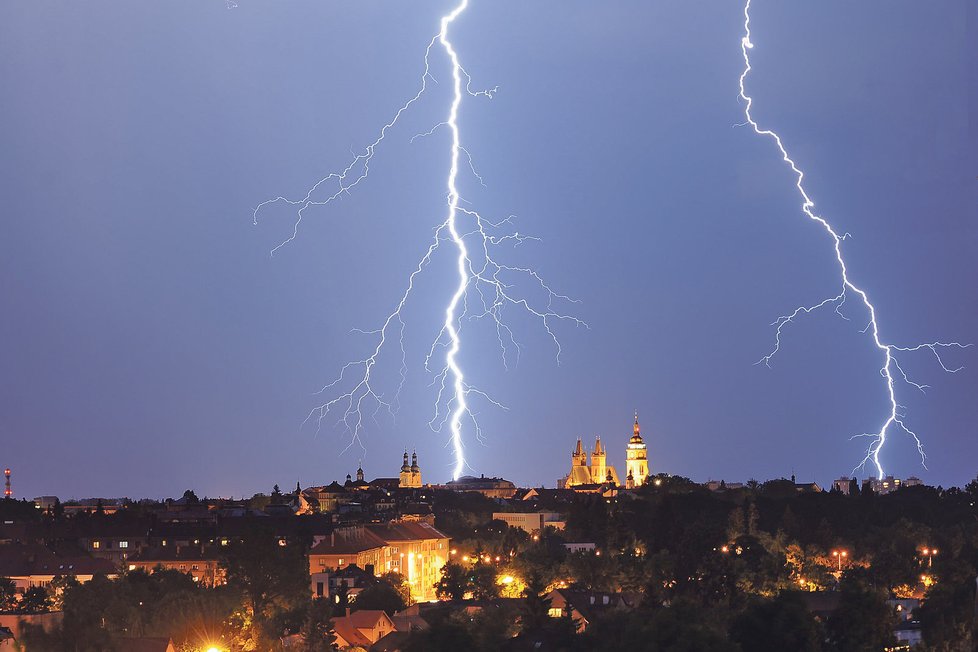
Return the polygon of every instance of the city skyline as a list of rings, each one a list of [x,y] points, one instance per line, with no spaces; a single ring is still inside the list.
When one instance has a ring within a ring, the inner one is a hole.
[[[327,211],[309,211],[299,238],[269,257],[292,227],[286,214],[251,225],[253,207],[270,196],[300,193],[374,133],[417,82],[419,58],[450,1],[407,7],[372,1],[350,6],[305,2],[285,6],[183,2],[168,6],[6,7],[0,10],[0,73],[12,100],[0,113],[9,130],[0,189],[10,202],[0,230],[5,387],[0,404],[1,465],[13,468],[15,496],[165,496],[193,486],[200,495],[249,495],[278,484],[341,479],[359,463],[386,476],[404,449],[416,449],[431,482],[450,480],[453,462],[446,434],[430,432],[430,379],[412,365],[396,415],[379,414],[356,446],[340,428],[300,427],[321,389],[365,342],[351,328],[371,329],[399,291],[443,204],[446,133],[411,141],[429,129],[449,91],[441,61],[430,103],[392,135],[391,148],[373,162],[371,182]],[[525,258],[575,304],[590,330],[564,329],[560,365],[546,336],[519,319],[514,326],[523,348],[519,364],[504,366],[490,330],[476,323],[461,354],[475,383],[509,409],[480,405],[484,443],[467,433],[468,474],[500,475],[522,486],[554,485],[578,437],[600,436],[621,469],[634,410],[641,416],[651,472],[731,481],[796,476],[826,484],[853,471],[866,445],[849,437],[876,429],[886,410],[875,354],[867,345],[860,312],[822,313],[792,326],[771,369],[753,364],[771,349],[773,320],[835,287],[830,249],[800,214],[790,174],[770,146],[745,129],[738,94],[743,8],[713,1],[708,8],[471,2],[453,39],[477,87],[499,87],[492,100],[464,105],[467,148],[487,188],[471,189],[492,216],[514,215],[520,231],[543,239],[524,243]],[[962,1],[925,9],[908,2],[869,4],[854,8],[839,1],[789,7],[753,2],[750,87],[759,122],[777,129],[802,167],[818,208],[844,232],[851,271],[875,298],[886,342],[978,341],[973,279],[978,278],[977,154],[967,147],[978,83],[966,70],[970,43],[959,19],[975,9]],[[950,355],[951,375],[923,355],[905,369],[928,393],[904,387],[905,410],[929,457],[924,469],[911,439],[896,433],[884,453],[886,474],[959,487],[975,477],[978,360],[973,348]],[[406,334],[409,355],[423,358],[430,317],[442,309],[449,278],[433,275]]]

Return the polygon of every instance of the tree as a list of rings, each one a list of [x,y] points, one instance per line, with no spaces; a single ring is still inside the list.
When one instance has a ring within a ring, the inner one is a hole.
[[[449,561],[444,564],[441,570],[441,576],[439,580],[435,585],[437,596],[442,599],[447,598],[453,600],[461,600],[466,592],[466,569],[457,563]]]
[[[487,563],[477,563],[471,570],[468,575],[469,581],[469,587],[475,599],[484,600],[490,600],[499,597],[499,586],[497,582],[497,572],[495,568]]]
[[[798,595],[793,593],[783,593],[773,600],[754,602],[732,623],[730,640],[740,644],[741,648],[753,652],[778,652],[789,650],[796,652],[821,652],[824,636],[819,625]]]
[[[187,505],[195,505],[199,504],[199,499],[193,490],[187,489],[184,493],[182,497]]]
[[[19,610],[32,614],[46,612],[51,609],[52,601],[47,589],[41,586],[35,586],[28,589],[24,594],[19,605]]]
[[[533,573],[527,579],[526,587],[523,592],[524,596],[520,611],[521,617],[521,631],[525,632],[542,630],[550,621],[549,611],[552,603],[546,593],[546,586],[538,573]]]
[[[363,589],[357,596],[352,606],[353,610],[382,610],[391,615],[407,606],[403,597],[397,588],[384,578],[378,578],[377,580]]]
[[[16,605],[16,583],[11,579],[0,576],[0,611],[10,611],[14,609]]]
[[[221,563],[226,571],[228,585],[242,591],[247,598],[254,623],[261,634],[267,637],[278,637],[281,633],[268,630],[274,618],[308,601],[309,585],[309,568],[304,549],[297,544],[280,545],[280,541],[268,529],[257,529],[248,534],[243,540],[230,545]]]
[[[310,604],[300,632],[302,642],[299,648],[299,652],[326,652],[337,649],[336,638],[331,619],[332,612],[331,606],[326,598],[316,598]]]
[[[827,627],[831,649],[840,652],[876,652],[892,645],[895,641],[893,635],[895,616],[881,595],[850,582],[843,581],[839,606],[828,619]]]

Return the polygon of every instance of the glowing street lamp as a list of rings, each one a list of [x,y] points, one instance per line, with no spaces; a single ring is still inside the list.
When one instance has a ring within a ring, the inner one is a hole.
[[[932,568],[932,564],[933,556],[936,556],[938,554],[938,550],[935,547],[934,549],[928,548],[923,548],[921,552],[927,558],[928,564],[928,568]]]
[[[831,552],[832,556],[837,558],[838,564],[838,571],[841,572],[842,560],[848,556],[848,552],[844,550],[835,550]]]

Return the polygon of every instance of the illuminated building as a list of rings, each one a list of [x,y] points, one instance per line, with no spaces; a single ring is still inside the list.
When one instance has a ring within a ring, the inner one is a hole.
[[[216,547],[196,545],[188,546],[170,546],[143,550],[130,557],[127,566],[128,570],[140,569],[150,574],[157,568],[175,570],[188,575],[200,585],[211,587],[225,584],[225,571],[220,565],[220,551]]]
[[[389,572],[401,573],[409,584],[413,599],[420,601],[436,600],[434,585],[440,578],[440,572],[448,557],[449,538],[426,521],[404,519],[383,524],[370,524],[335,529],[329,536],[321,538],[309,551],[310,574],[314,576],[332,570],[337,570],[355,564],[361,568],[373,567],[377,575]]]
[[[621,485],[616,468],[607,464],[605,449],[599,436],[589,460],[583,448],[581,439],[578,439],[576,447],[572,455],[572,464],[569,474],[557,482],[558,489],[572,488],[578,491],[595,491],[602,485],[610,485],[614,487]],[[633,429],[633,433],[626,447],[626,488],[635,488],[644,484],[649,474],[647,447],[641,436],[638,418],[636,413]]]
[[[406,450],[403,457],[403,463],[400,471],[399,484],[399,488],[418,488],[422,487],[422,481],[420,469],[418,465],[416,452],[412,453],[411,464],[408,466],[408,455]]]
[[[606,464],[606,453],[599,437],[597,437],[594,448],[590,456],[590,464],[587,455],[583,448],[582,440],[579,438],[572,456],[572,465],[569,474],[558,483],[558,488],[571,488],[592,485],[611,484],[616,485],[620,484],[616,468]]]
[[[511,527],[522,529],[529,534],[538,534],[543,532],[546,527],[552,527],[557,530],[564,531],[566,524],[562,515],[556,512],[534,512],[528,513],[506,512],[495,512],[492,516],[493,520],[501,520]]]
[[[515,484],[511,481],[496,477],[485,478],[483,474],[479,477],[466,476],[447,482],[442,488],[458,492],[475,492],[480,493],[490,498],[499,498],[508,499],[513,497],[517,491]]]
[[[643,485],[649,474],[647,455],[647,447],[641,436],[638,417],[636,412],[633,428],[633,434],[626,448],[626,488],[634,488]]]

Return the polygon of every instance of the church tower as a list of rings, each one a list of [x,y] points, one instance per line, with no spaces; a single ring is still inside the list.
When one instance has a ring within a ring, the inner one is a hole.
[[[403,463],[400,471],[399,480],[399,488],[419,488],[422,486],[420,469],[418,465],[416,452],[413,453],[411,465],[408,462],[408,454],[405,450],[403,457]]]
[[[608,474],[606,463],[606,455],[603,447],[601,443],[600,437],[597,437],[594,449],[591,455],[591,459],[590,472],[593,483],[601,483],[605,482]]]
[[[647,455],[647,447],[641,436],[639,423],[637,414],[636,412],[633,430],[633,434],[627,446],[626,453],[626,469],[627,473],[626,484],[626,488],[633,488],[641,486],[645,481],[649,474]]]
[[[572,467],[581,466],[587,466],[587,457],[583,447],[582,440],[578,438],[575,450],[572,454]]]

